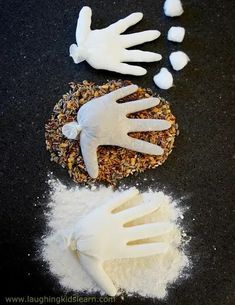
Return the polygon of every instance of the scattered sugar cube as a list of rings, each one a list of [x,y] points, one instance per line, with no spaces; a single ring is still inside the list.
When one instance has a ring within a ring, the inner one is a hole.
[[[184,11],[182,5],[181,1],[179,0],[166,0],[164,4],[164,9],[165,15],[170,17],[174,17],[182,15]]]
[[[179,43],[183,41],[185,34],[185,29],[183,27],[177,26],[179,27],[173,26],[169,29],[167,39],[174,42],[179,42]]]
[[[155,75],[153,79],[155,83],[159,88],[167,90],[173,86],[173,79],[172,75],[168,70],[167,68],[162,68],[159,73]]]
[[[190,59],[189,58],[186,53],[185,53],[181,51],[175,51],[177,52],[172,52],[169,57],[171,64],[174,70],[178,71],[182,69],[186,66]]]

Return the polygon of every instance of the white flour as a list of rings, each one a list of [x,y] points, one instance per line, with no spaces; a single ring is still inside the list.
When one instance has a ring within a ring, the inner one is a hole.
[[[48,221],[49,231],[48,235],[44,237],[44,244],[42,254],[44,260],[48,262],[50,270],[58,279],[60,283],[64,288],[79,291],[96,292],[100,290],[81,267],[77,256],[67,248],[60,232],[72,228],[80,216],[87,214],[90,210],[103,202],[104,198],[108,197],[113,192],[112,188],[107,188],[103,187],[90,189],[83,187],[74,187],[69,189],[57,181],[51,179],[50,184],[52,188],[49,206]],[[166,297],[168,285],[172,283],[182,274],[182,270],[188,265],[188,260],[183,251],[178,248],[182,245],[181,228],[177,225],[171,232],[150,240],[159,240],[168,242],[171,246],[169,251],[165,254],[149,256],[144,258],[126,259],[109,261],[105,262],[104,267],[107,273],[114,283],[116,287],[130,295],[136,293],[142,296],[162,298]],[[151,214],[137,220],[132,224],[140,224],[146,221],[170,221],[176,224],[177,220],[182,217],[182,213],[170,197],[159,192],[150,192],[154,200],[158,199],[162,201],[159,209]],[[131,201],[126,206],[131,206],[139,203]]]

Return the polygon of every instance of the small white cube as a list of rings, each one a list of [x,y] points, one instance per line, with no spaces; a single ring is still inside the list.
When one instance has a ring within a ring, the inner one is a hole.
[[[170,41],[176,42],[180,42],[179,43],[183,41],[185,34],[185,28],[178,26],[179,27],[173,26],[169,29],[167,39]]]
[[[184,11],[182,5],[181,1],[179,0],[166,0],[164,4],[164,11],[166,16],[172,17],[176,17],[182,15]]]
[[[156,85],[160,88],[166,90],[172,87],[173,85],[173,77],[171,73],[169,72],[167,68],[162,68],[159,73],[155,75],[153,79]]]
[[[177,52],[172,52],[169,57],[170,62],[174,70],[178,71],[184,68],[190,60],[186,53],[185,53],[181,51],[175,51]]]

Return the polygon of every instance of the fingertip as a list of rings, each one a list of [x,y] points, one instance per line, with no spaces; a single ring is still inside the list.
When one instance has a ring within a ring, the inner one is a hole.
[[[85,20],[86,18],[86,21],[91,22],[92,12],[91,8],[88,6],[84,6],[81,10],[79,14],[79,19],[80,17]]]
[[[150,30],[146,31],[146,34],[149,34],[147,35],[149,39],[154,40],[158,38],[161,34],[158,30]]]
[[[163,155],[164,153],[164,151],[160,146],[156,145],[156,153],[155,151],[156,155]]]
[[[133,93],[134,92],[138,90],[138,86],[136,84],[133,84],[129,85],[129,87],[132,91],[133,89]]]
[[[161,37],[161,32],[157,30],[155,30],[156,34],[155,33],[156,37],[157,39],[160,35]]]
[[[119,89],[122,90],[125,95],[126,96],[132,94],[138,90],[138,86],[134,84],[129,85],[121,88]]]
[[[92,12],[91,8],[88,6],[83,6],[80,12],[81,14],[81,12],[84,13],[91,14]]]
[[[162,59],[162,55],[157,53],[154,53],[152,57],[153,61],[160,61]]]
[[[143,68],[139,67],[138,71],[135,71],[137,72],[133,75],[139,76],[146,75],[147,74],[147,70]]]
[[[172,123],[168,121],[163,119],[159,119],[158,121],[160,129],[160,130],[164,131],[162,130],[166,130],[170,128],[172,124],[170,124]]]
[[[172,124],[168,121],[165,121],[165,129],[169,129],[170,128]]]
[[[135,12],[137,13],[133,13],[133,16],[137,17],[136,18],[136,19],[141,20],[143,17],[143,13],[141,12]]]
[[[153,102],[156,107],[160,102],[160,99],[156,97],[151,98],[153,99]]]
[[[144,70],[143,75],[146,75],[147,74],[147,70],[145,69],[144,68],[145,72]]]
[[[89,169],[91,170],[87,170],[90,177],[94,179],[96,179],[98,176],[98,169]]]

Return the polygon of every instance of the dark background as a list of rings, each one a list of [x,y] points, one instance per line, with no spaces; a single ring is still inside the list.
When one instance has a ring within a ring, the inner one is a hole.
[[[48,187],[45,182],[49,171],[53,171],[55,176],[69,184],[70,180],[65,170],[50,162],[44,141],[44,126],[56,101],[68,90],[68,82],[73,81],[91,80],[101,83],[107,79],[127,78],[140,85],[154,89],[171,102],[173,112],[177,117],[181,132],[177,140],[175,149],[165,164],[155,170],[146,171],[135,179],[129,178],[124,181],[131,186],[145,177],[149,180],[145,183],[141,183],[141,188],[145,188],[149,185],[163,187],[177,198],[186,197],[181,204],[190,207],[184,218],[185,229],[192,239],[188,250],[193,263],[189,278],[183,281],[179,281],[170,287],[168,298],[164,301],[134,298],[118,299],[116,303],[128,304],[231,305],[235,304],[234,222],[233,189],[234,177],[233,166],[235,158],[233,148],[234,130],[232,113],[234,97],[232,83],[234,79],[233,61],[234,45],[234,1],[209,0],[205,1],[183,0],[185,12],[180,18],[166,18],[163,13],[163,1],[150,0],[146,1],[134,0],[79,1],[71,0],[40,0],[12,1],[0,1],[1,23],[0,64],[1,160],[1,240],[1,296],[19,296],[64,295],[57,282],[46,270],[46,266],[40,261],[37,249],[42,235],[45,231],[45,220],[44,213],[46,209]],[[140,11],[144,12],[144,19],[129,31],[133,32],[149,29],[159,29],[162,35],[158,40],[141,46],[143,50],[157,51],[163,55],[161,63],[143,64],[148,70],[148,74],[142,77],[125,76],[104,71],[96,71],[85,63],[76,66],[68,55],[68,46],[75,42],[74,35],[79,10],[84,5],[90,5],[93,10],[93,28],[101,28],[133,12]],[[170,68],[168,57],[171,51],[180,49],[186,52],[192,60],[185,69],[179,72],[174,72],[175,87],[167,91],[158,90],[151,79],[163,65]],[[182,44],[176,44],[166,41],[167,30],[173,25],[183,25],[186,29],[186,37]]]

